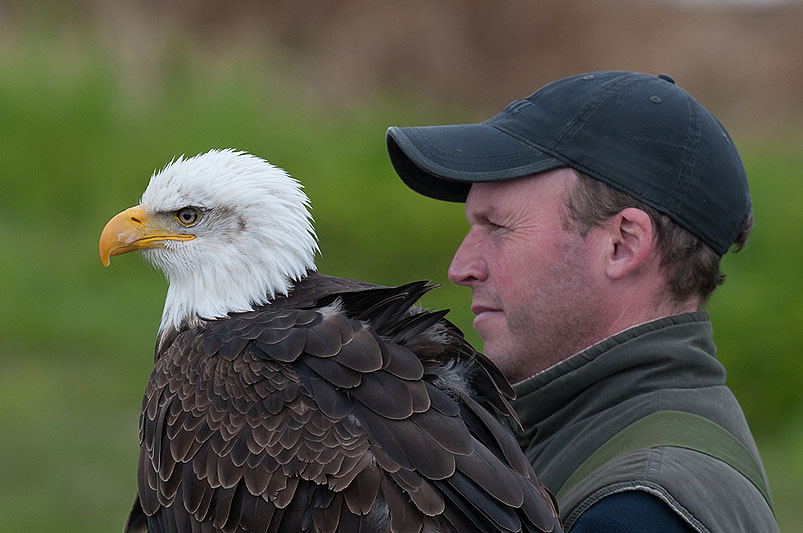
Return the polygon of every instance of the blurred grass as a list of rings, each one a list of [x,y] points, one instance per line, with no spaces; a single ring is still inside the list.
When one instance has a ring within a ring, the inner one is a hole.
[[[166,287],[161,275],[134,257],[115,258],[111,269],[103,270],[97,255],[97,238],[105,222],[118,211],[136,203],[151,173],[179,154],[192,155],[212,148],[235,147],[263,156],[303,181],[311,199],[323,253],[318,265],[322,272],[385,283],[427,278],[445,285],[424,299],[427,306],[453,309],[450,317],[476,342],[468,309],[469,293],[448,284],[445,269],[466,228],[461,206],[426,200],[409,191],[394,175],[384,151],[384,132],[387,126],[454,122],[477,119],[464,110],[434,108],[431,104],[401,95],[335,108],[314,100],[282,77],[280,69],[254,69],[247,53],[214,69],[180,47],[163,55],[165,77],[132,84],[112,58],[86,45],[65,51],[35,37],[12,54],[0,55],[0,345],[0,450],[5,458],[0,479],[0,513],[5,531],[119,531],[134,494],[137,453],[137,420],[142,390],[152,363],[153,343]],[[729,279],[710,304],[721,358],[761,445],[783,530],[803,523],[803,512],[795,500],[803,474],[803,366],[800,362],[803,310],[800,271],[803,247],[803,221],[800,209],[803,132],[790,132],[781,139],[747,139],[740,143],[754,193],[756,228],[747,250],[725,260]]]

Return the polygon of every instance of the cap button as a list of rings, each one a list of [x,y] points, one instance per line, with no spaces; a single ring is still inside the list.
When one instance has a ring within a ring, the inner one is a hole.
[[[666,74],[661,73],[663,74],[658,74],[658,76],[657,77],[661,79],[670,83],[675,84],[675,82],[673,78]]]

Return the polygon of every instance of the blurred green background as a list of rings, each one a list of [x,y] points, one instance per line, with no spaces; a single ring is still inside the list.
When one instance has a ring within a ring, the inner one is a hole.
[[[108,218],[137,201],[151,173],[176,156],[232,146],[263,156],[302,180],[310,197],[323,252],[318,265],[322,272],[390,284],[428,278],[444,286],[426,297],[426,306],[452,309],[450,316],[473,340],[468,291],[449,285],[445,269],[466,228],[462,207],[418,197],[397,180],[384,153],[384,133],[387,126],[479,121],[552,79],[597,68],[668,72],[722,119],[738,142],[751,182],[757,226],[745,251],[724,260],[728,280],[710,303],[720,355],[762,451],[782,531],[799,531],[803,510],[798,502],[803,478],[803,285],[800,278],[803,261],[803,119],[803,74],[798,32],[803,20],[800,3],[773,3],[765,7],[723,3],[623,2],[615,7],[597,0],[573,8],[557,1],[486,4],[474,1],[394,7],[366,1],[197,4],[189,2],[0,2],[0,455],[0,530],[5,531],[119,532],[134,494],[139,403],[152,363],[153,345],[166,287],[161,275],[133,255],[115,259],[107,271],[97,257],[97,237]]]

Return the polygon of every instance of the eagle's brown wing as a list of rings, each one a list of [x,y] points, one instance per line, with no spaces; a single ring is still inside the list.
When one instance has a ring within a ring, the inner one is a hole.
[[[458,330],[438,314],[409,308],[428,288],[423,282],[390,289],[312,274],[288,296],[258,310],[210,322],[203,327],[178,332],[162,343],[143,401],[137,499],[129,521],[129,531],[171,532],[376,531],[415,532],[430,527],[437,531],[559,531],[556,509],[545,488],[538,482],[513,437],[493,411],[508,412],[509,386],[491,363],[468,345]]]

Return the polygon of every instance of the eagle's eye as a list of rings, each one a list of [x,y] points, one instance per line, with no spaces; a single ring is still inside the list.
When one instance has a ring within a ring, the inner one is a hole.
[[[175,217],[177,221],[181,224],[186,227],[190,227],[196,224],[200,218],[201,215],[200,210],[194,207],[185,207],[175,212]]]

